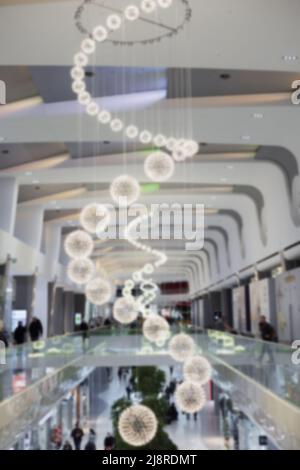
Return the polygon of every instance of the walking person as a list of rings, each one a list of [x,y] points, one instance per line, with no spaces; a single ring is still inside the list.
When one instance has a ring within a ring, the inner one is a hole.
[[[113,450],[115,447],[115,440],[114,436],[110,433],[107,433],[107,434],[104,440],[104,450]]]
[[[277,333],[274,327],[269,323],[267,321],[265,316],[261,316],[260,318],[259,327],[261,338],[263,341],[261,352],[259,359],[260,362],[264,361],[263,360],[264,355],[267,354],[269,357],[270,364],[275,362],[272,346],[267,343],[273,342],[277,342],[278,340]]]
[[[15,344],[17,345],[21,345],[25,343],[26,337],[26,328],[23,324],[21,320],[20,322],[19,320],[18,325],[14,331],[13,335]]]
[[[81,450],[81,444],[84,434],[84,433],[80,426],[79,422],[78,421],[75,425],[75,426],[71,433],[71,436],[73,440],[75,448],[75,450]]]
[[[43,334],[43,327],[41,322],[37,317],[33,317],[32,320],[29,325],[29,332],[30,338],[32,342],[38,341],[39,339]]]

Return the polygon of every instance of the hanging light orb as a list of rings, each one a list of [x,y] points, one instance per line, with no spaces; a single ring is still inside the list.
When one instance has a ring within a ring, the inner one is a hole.
[[[180,146],[176,146],[172,152],[172,156],[174,160],[180,162],[185,160],[187,156],[185,150],[184,152],[184,148]]]
[[[174,0],[156,0],[159,7],[164,8],[168,8],[172,5],[173,1]]]
[[[93,240],[91,236],[85,232],[81,230],[76,230],[71,233],[67,236],[65,240],[64,247],[66,252],[69,257],[75,259],[79,259],[88,258],[91,254],[93,250],[94,245]]]
[[[199,145],[196,141],[192,140],[187,140],[183,145],[184,150],[187,157],[192,157],[199,153]]]
[[[167,321],[162,317],[158,315],[152,314],[143,322],[143,334],[148,341],[155,343],[159,341],[165,341],[169,336],[170,331],[170,327]]]
[[[87,106],[91,101],[91,96],[89,92],[85,91],[85,88],[83,91],[79,92],[78,97],[78,99],[79,103],[85,106]]]
[[[157,433],[158,423],[155,415],[151,409],[143,405],[133,405],[123,411],[120,416],[118,424],[118,430],[122,439],[128,444],[135,447],[140,447],[145,445],[152,441]]]
[[[139,138],[140,142],[144,144],[149,144],[152,140],[152,134],[147,130],[145,130],[140,133]]]
[[[206,401],[205,392],[201,385],[197,383],[193,382],[186,381],[176,387],[175,394],[175,400],[179,409],[186,413],[195,413],[200,411],[204,406]]]
[[[166,148],[171,152],[173,151],[175,147],[177,142],[175,138],[171,137],[167,139],[166,144]]]
[[[101,110],[98,115],[98,121],[102,124],[108,124],[111,120],[112,119],[111,114],[109,111],[105,110]]]
[[[85,83],[81,80],[76,80],[72,82],[72,89],[74,92],[74,93],[78,94],[84,91],[85,91]]]
[[[91,116],[94,116],[98,114],[99,112],[99,106],[96,102],[92,101],[87,105],[86,110],[87,114]]]
[[[99,277],[92,280],[86,285],[85,292],[86,296],[90,303],[100,306],[108,303],[112,295],[112,288],[110,283],[107,279],[99,278]]]
[[[194,356],[189,358],[188,358],[184,364],[183,370],[184,376],[186,381],[196,382],[202,385],[206,384],[211,378],[212,373],[212,369],[210,364],[207,359],[202,356]]]
[[[110,126],[113,132],[119,132],[123,129],[124,125],[122,121],[120,119],[116,118],[111,121]]]
[[[155,0],[142,0],[141,5],[141,10],[146,13],[149,14],[150,14],[156,10],[157,6]]]
[[[95,271],[95,267],[93,263],[90,259],[76,259],[71,261],[68,265],[67,272],[69,279],[73,282],[77,284],[81,284],[82,285],[87,283],[91,280],[93,276]]]
[[[133,289],[135,285],[134,281],[132,279],[128,279],[127,281],[126,279],[125,286],[125,287],[129,289]]]
[[[163,135],[161,134],[159,134],[155,136],[153,140],[155,146],[159,147],[163,147],[165,146],[167,142],[167,138]]]
[[[82,52],[83,52],[88,55],[93,53],[95,51],[96,47],[95,41],[93,39],[89,38],[86,38],[82,41],[81,46]]]
[[[135,5],[130,5],[126,7],[124,13],[125,18],[129,21],[135,21],[139,18],[140,14],[140,12],[139,8]]]
[[[88,63],[88,58],[86,54],[82,52],[78,52],[78,53],[74,55],[74,64],[77,66],[81,67],[85,67]]]
[[[110,30],[115,31],[121,27],[122,21],[122,20],[120,16],[116,14],[113,14],[108,16],[106,22],[107,26]]]
[[[151,275],[154,271],[154,266],[152,264],[148,263],[143,267],[143,272],[147,275]]]
[[[85,207],[82,211],[80,215],[80,222],[83,228],[87,231],[93,234],[103,232],[108,226],[110,222],[111,217],[109,209],[105,206],[101,204],[93,203]]]
[[[129,175],[122,175],[114,179],[110,187],[110,193],[113,200],[121,207],[127,207],[133,203],[139,198],[140,194],[140,188],[139,184],[135,178]]]
[[[189,357],[195,354],[196,346],[194,340],[188,335],[184,333],[181,333],[174,336],[171,340],[169,344],[169,353],[176,361],[183,362]]]
[[[133,139],[137,137],[139,133],[139,131],[138,127],[133,125],[129,125],[125,130],[125,134],[128,138]]]
[[[148,178],[156,182],[163,182],[169,180],[172,176],[174,172],[175,166],[173,159],[167,153],[163,152],[154,152],[147,157],[145,161],[144,170]]]
[[[137,283],[142,281],[143,279],[142,272],[140,271],[135,271],[132,275],[133,281],[135,281]]]
[[[133,296],[129,297],[125,297],[121,297],[116,300],[113,309],[113,316],[119,323],[124,324],[129,324],[133,322],[137,319],[138,313],[137,305]]]
[[[106,40],[108,35],[107,29],[104,26],[100,25],[98,26],[97,26],[93,29],[93,33],[92,34],[94,39],[98,42],[102,42]]]
[[[84,71],[82,67],[78,65],[75,65],[71,70],[70,74],[74,81],[75,80],[82,80],[84,77]]]

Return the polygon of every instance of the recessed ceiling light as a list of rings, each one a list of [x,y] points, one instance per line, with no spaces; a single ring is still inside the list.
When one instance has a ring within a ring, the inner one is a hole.
[[[227,165],[226,169],[227,168],[229,170],[233,170],[235,168],[234,165]]]
[[[211,196],[211,200],[216,200],[217,198],[217,196]]]
[[[0,142],[3,142],[5,139],[3,136],[0,136]]]
[[[258,119],[262,119],[264,117],[263,113],[253,113],[253,118]]]
[[[221,75],[220,73],[220,78],[224,80],[227,80],[231,78],[231,75],[228,73],[222,73]]]
[[[249,141],[250,140],[250,136],[248,135],[245,135],[241,136],[241,139],[245,141]]]
[[[222,177],[221,179],[220,177],[220,181],[224,183],[227,182],[227,178],[226,177]]]
[[[32,172],[28,171],[29,172],[25,172],[25,176],[32,176]]]
[[[284,55],[283,57],[282,55],[282,60],[290,62],[298,60],[298,56],[296,55]]]
[[[88,71],[88,69],[85,73],[85,76],[88,77],[93,77],[94,76],[94,72],[92,71]]]
[[[39,182],[39,180],[35,179],[31,182],[34,184],[38,184]]]

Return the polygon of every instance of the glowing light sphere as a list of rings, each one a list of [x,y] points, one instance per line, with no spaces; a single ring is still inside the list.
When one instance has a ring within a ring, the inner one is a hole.
[[[143,322],[143,333],[146,339],[151,342],[156,343],[160,341],[165,341],[169,337],[170,327],[167,321],[162,317],[158,315],[152,314]]]
[[[82,67],[77,65],[71,69],[71,70],[70,74],[74,81],[75,80],[82,80],[84,77],[84,71]]]
[[[164,8],[168,8],[172,5],[173,1],[174,0],[156,0],[159,7]]]
[[[139,198],[140,194],[140,188],[139,184],[135,178],[129,175],[122,175],[114,179],[110,187],[110,193],[112,198],[119,206],[123,207],[127,207],[133,203]]]
[[[174,172],[175,166],[173,159],[167,153],[163,152],[154,152],[146,158],[144,166],[144,170],[148,178],[156,182],[162,182],[166,181],[171,178]]]
[[[142,0],[141,5],[141,10],[146,13],[149,14],[155,11],[157,7],[157,2],[156,4],[155,0]]]
[[[94,234],[99,233],[105,230],[108,226],[110,222],[111,217],[109,209],[105,206],[101,204],[94,203],[90,204],[83,209],[80,215],[80,222],[83,228],[90,233]]]
[[[93,250],[94,246],[93,240],[91,236],[85,232],[81,230],[76,230],[68,235],[65,240],[64,247],[66,252],[69,257],[75,259],[79,259],[88,258],[91,254]]]
[[[85,91],[85,83],[81,80],[74,80],[72,84],[72,89],[74,92],[74,93],[78,94],[84,91]]]
[[[97,117],[99,122],[104,125],[109,123],[111,120],[112,119],[111,114],[110,112],[106,110],[103,110],[99,112],[98,117]]]
[[[153,140],[155,146],[159,147],[163,147],[165,146],[167,142],[167,138],[163,135],[161,134],[159,134],[155,136]]]
[[[125,130],[125,134],[128,138],[133,139],[137,137],[139,133],[139,128],[133,125],[129,125]]]
[[[133,289],[135,285],[135,284],[132,279],[128,279],[127,281],[126,279],[125,286],[125,287],[129,289]]]
[[[107,303],[110,299],[112,295],[112,288],[110,283],[107,279],[99,278],[95,278],[86,284],[85,293],[87,298],[92,304],[97,305],[103,305]]]
[[[80,67],[84,67],[86,66],[88,62],[88,58],[86,54],[82,52],[78,52],[78,53],[74,55],[74,64]]]
[[[81,46],[82,52],[83,52],[88,55],[93,53],[95,51],[96,47],[95,41],[93,39],[89,38],[86,38],[82,41]]]
[[[200,411],[204,406],[206,401],[205,392],[201,385],[194,382],[185,381],[176,387],[175,394],[175,400],[179,409],[184,412],[189,413],[195,413]]]
[[[108,35],[107,29],[104,26],[100,25],[98,26],[96,26],[93,30],[93,38],[98,42],[102,42],[106,40]]]
[[[192,157],[199,153],[199,145],[196,141],[192,140],[187,140],[183,145],[184,150],[187,157]]]
[[[155,415],[151,409],[143,405],[133,405],[122,412],[119,419],[118,426],[118,430],[123,440],[128,444],[135,447],[140,447],[145,445],[152,441],[157,433],[158,423]]]
[[[189,357],[195,355],[196,346],[194,340],[188,335],[184,333],[181,333],[174,336],[171,340],[169,344],[169,353],[176,361],[183,362]]]
[[[80,104],[87,106],[91,101],[91,97],[90,93],[84,90],[78,94],[78,100]]]
[[[122,23],[122,20],[120,16],[116,14],[113,14],[108,16],[106,22],[107,26],[110,30],[114,31],[120,28]]]
[[[111,121],[110,126],[113,132],[119,132],[123,129],[124,125],[122,121],[119,119],[116,118]]]
[[[154,266],[152,264],[148,263],[143,267],[143,272],[148,275],[151,275],[154,271]]]
[[[77,284],[81,284],[82,285],[87,283],[91,280],[93,276],[95,271],[95,267],[93,263],[90,259],[74,259],[76,260],[71,260],[68,266],[67,271],[68,276],[71,281]]]
[[[92,101],[87,105],[86,110],[87,114],[91,116],[96,116],[99,112],[99,106],[96,102]]]
[[[149,144],[152,140],[152,134],[147,130],[145,130],[140,133],[139,138],[140,142],[144,144]]]
[[[174,150],[172,151],[172,155],[175,161],[181,162],[179,161],[184,161],[187,157],[186,153],[183,147],[181,146],[175,146]]]
[[[129,21],[134,21],[138,19],[140,15],[140,11],[138,7],[134,5],[130,5],[125,8],[124,13],[125,18]]]
[[[136,320],[138,315],[138,311],[136,303],[134,297],[121,297],[116,300],[113,309],[113,316],[119,323],[124,324],[129,324]]]
[[[166,147],[171,153],[174,150],[177,142],[175,138],[171,137],[167,139],[166,143]]]
[[[212,372],[211,366],[207,359],[202,356],[195,356],[187,359],[184,365],[183,370],[184,376],[187,381],[196,382],[202,385],[206,384],[210,380]]]
[[[132,275],[133,281],[137,282],[137,283],[142,281],[143,279],[142,272],[140,271],[135,271]]]

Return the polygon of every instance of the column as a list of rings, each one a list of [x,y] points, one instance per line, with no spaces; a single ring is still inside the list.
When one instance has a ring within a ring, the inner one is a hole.
[[[19,239],[36,250],[40,252],[41,246],[42,235],[43,227],[43,222],[44,210],[42,206],[36,205],[38,206],[18,206],[17,208],[15,228],[15,237]]]
[[[4,230],[10,234],[13,234],[17,203],[18,191],[18,184],[16,178],[12,177],[1,177],[0,180],[0,229]]]
[[[51,281],[55,277],[56,273],[57,264],[59,260],[60,249],[61,243],[61,230],[60,226],[49,223],[45,223],[45,243],[46,261],[48,268],[48,277]]]

